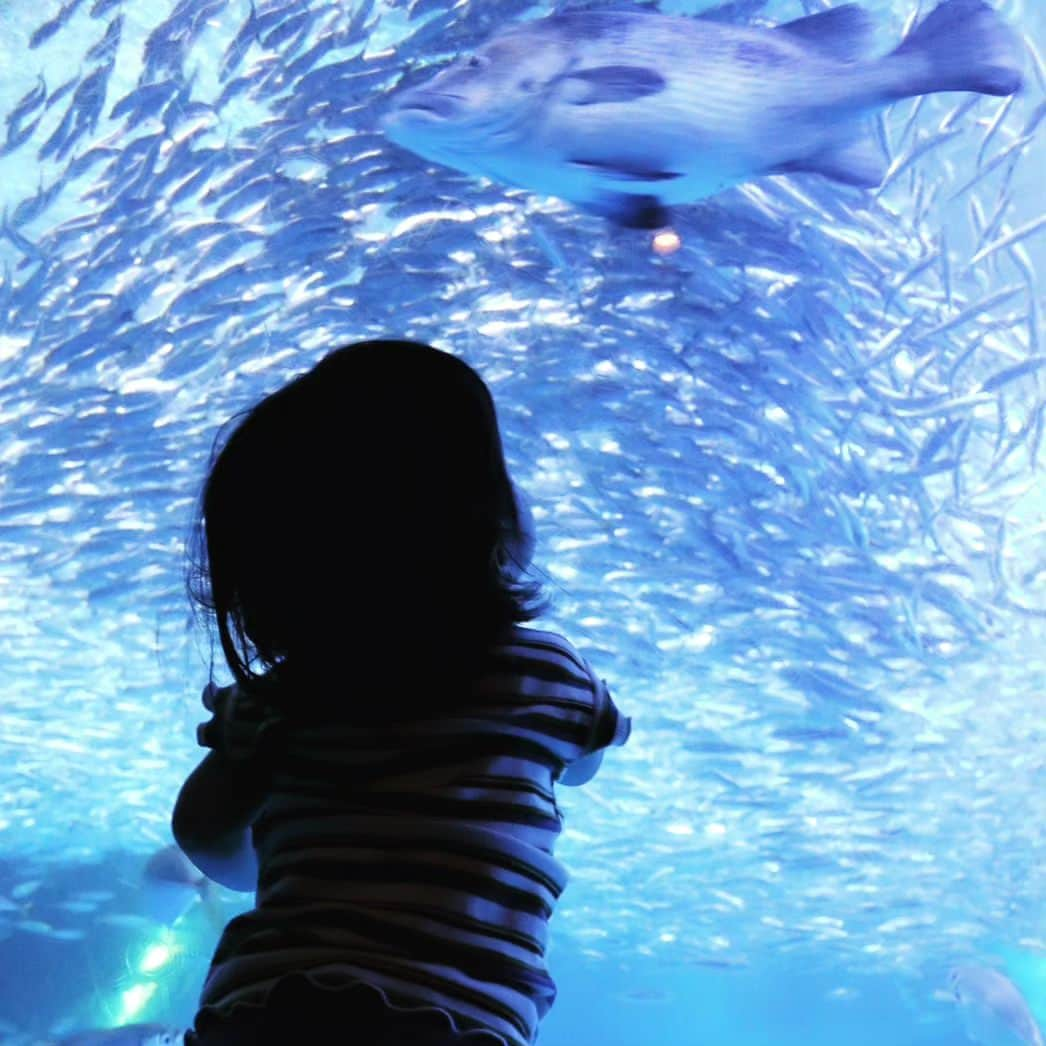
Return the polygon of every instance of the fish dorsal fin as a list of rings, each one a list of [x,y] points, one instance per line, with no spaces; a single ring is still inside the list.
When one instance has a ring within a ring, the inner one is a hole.
[[[831,10],[805,17],[780,25],[777,29],[792,36],[827,56],[843,62],[857,61],[869,54],[874,42],[875,23],[869,14],[857,4],[850,3]]]

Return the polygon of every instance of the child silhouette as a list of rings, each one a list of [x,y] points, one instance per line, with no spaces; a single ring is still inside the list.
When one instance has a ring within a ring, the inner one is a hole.
[[[190,545],[190,594],[211,615],[235,684],[203,691],[210,720],[199,728],[199,743],[211,750],[182,786],[173,815],[174,838],[203,874],[231,888],[256,892],[255,908],[229,922],[216,949],[187,1044],[351,1044],[355,1046],[528,1046],[556,996],[544,959],[548,920],[567,878],[552,849],[562,824],[552,784],[583,784],[598,770],[605,747],[626,742],[631,727],[588,664],[563,637],[522,626],[542,609],[539,587],[525,575],[533,545],[533,521],[507,473],[493,400],[479,374],[453,355],[407,341],[374,341],[343,347],[241,416],[211,463]]]

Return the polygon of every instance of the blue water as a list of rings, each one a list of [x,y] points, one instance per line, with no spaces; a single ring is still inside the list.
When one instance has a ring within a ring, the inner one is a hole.
[[[129,1020],[187,1024],[218,929],[199,904],[167,931],[145,911],[140,873],[150,853],[169,842],[169,808],[193,760],[207,640],[190,628],[181,581],[183,536],[216,426],[342,342],[389,333],[425,339],[465,356],[492,384],[514,473],[535,504],[541,566],[555,601],[546,625],[568,634],[605,675],[636,733],[591,786],[563,796],[568,822],[559,851],[573,877],[554,924],[550,962],[561,989],[541,1046],[954,1045],[968,1041],[946,979],[955,961],[1002,968],[1046,1025],[1046,594],[1046,499],[1041,460],[1046,391],[1044,335],[1046,8],[1039,0],[1002,0],[996,5],[1028,38],[1027,89],[1013,101],[948,95],[895,105],[881,126],[895,164],[881,192],[851,190],[809,177],[768,179],[677,212],[681,251],[659,258],[645,233],[616,230],[553,201],[435,168],[383,140],[377,119],[406,69],[412,80],[510,20],[552,8],[519,0],[272,2],[202,0],[0,2],[0,813],[0,1041],[14,1046]],[[736,5],[770,24],[833,5],[812,0]],[[873,0],[887,42],[899,38],[915,0]],[[663,0],[660,10],[695,15],[714,3]],[[226,917],[245,902],[225,894]]]

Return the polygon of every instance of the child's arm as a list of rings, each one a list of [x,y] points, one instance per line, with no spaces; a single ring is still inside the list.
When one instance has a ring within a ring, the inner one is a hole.
[[[593,778],[599,769],[603,759],[604,751],[602,749],[576,760],[565,768],[558,780],[558,783],[569,786],[577,786],[584,785]]]
[[[185,781],[177,799],[172,819],[174,839],[192,862],[205,876],[233,890],[252,893],[257,887],[257,858],[252,844],[250,827],[260,811],[268,790],[268,782],[265,774],[247,762],[231,760],[216,752],[210,752]]]
[[[628,741],[631,731],[631,718],[621,714],[610,696],[605,682],[593,676],[594,694],[593,712],[590,736],[586,745],[587,753],[571,761],[563,770],[558,779],[558,783],[569,786],[579,786],[588,783],[600,769],[607,746],[620,746]]]

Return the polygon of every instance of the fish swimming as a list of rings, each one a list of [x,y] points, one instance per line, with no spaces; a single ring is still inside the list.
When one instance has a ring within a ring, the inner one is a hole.
[[[135,1024],[106,1029],[98,1029],[79,1032],[58,1040],[57,1046],[181,1046],[184,1036],[182,1031],[158,1024]]]
[[[200,873],[180,848],[173,844],[164,847],[151,855],[143,871],[143,906],[148,917],[163,925],[172,926],[198,902],[202,902],[207,917],[218,930],[224,928],[225,920],[217,893],[217,886]]]
[[[1020,39],[984,0],[944,0],[888,55],[871,58],[873,18],[857,4],[848,4],[769,29],[736,27],[705,20],[635,11],[574,11],[519,24],[501,32],[426,83],[397,94],[383,125],[389,139],[425,158],[471,174],[567,200],[583,210],[630,228],[659,228],[668,224],[668,207],[703,199],[736,184],[773,173],[814,172],[844,184],[878,187],[886,172],[886,160],[868,124],[872,115],[898,99],[947,90],[1005,96],[1022,86]]]
[[[950,974],[951,987],[960,1006],[967,1035],[972,1041],[987,1046],[1044,1046],[1043,1038],[1038,1025],[1020,991],[1007,977],[992,968],[976,966],[957,966]]]

